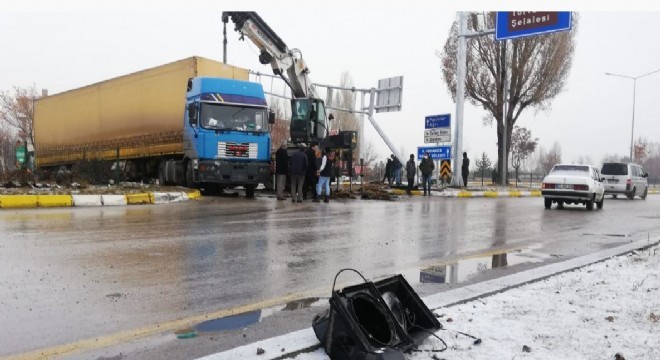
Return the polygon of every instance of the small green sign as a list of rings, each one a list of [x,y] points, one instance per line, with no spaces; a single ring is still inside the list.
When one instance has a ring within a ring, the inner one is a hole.
[[[26,157],[26,147],[23,145],[21,145],[16,148],[16,158],[18,163],[23,164],[25,163]]]

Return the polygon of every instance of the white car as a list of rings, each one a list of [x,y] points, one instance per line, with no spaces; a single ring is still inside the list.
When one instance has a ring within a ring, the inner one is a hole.
[[[560,208],[565,204],[585,204],[588,210],[592,210],[595,203],[600,210],[603,206],[605,193],[604,191],[603,180],[598,169],[589,165],[565,165],[561,164],[554,166],[550,173],[544,179],[542,185],[542,194],[544,198],[545,209],[550,209],[553,203],[557,203]]]

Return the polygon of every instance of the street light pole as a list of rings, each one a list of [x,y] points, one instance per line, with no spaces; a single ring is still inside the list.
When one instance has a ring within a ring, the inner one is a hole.
[[[605,73],[605,75],[611,76],[615,76],[629,79],[633,80],[633,99],[632,120],[631,131],[630,152],[630,161],[633,162],[634,160],[634,130],[635,114],[636,92],[636,81],[641,78],[651,75],[655,73],[660,72],[660,69],[635,77],[611,73]]]

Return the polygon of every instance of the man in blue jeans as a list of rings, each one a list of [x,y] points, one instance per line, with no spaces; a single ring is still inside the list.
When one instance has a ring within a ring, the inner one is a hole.
[[[334,158],[334,154],[329,147],[325,147],[322,159],[321,164],[318,171],[319,179],[316,189],[317,193],[317,197],[312,202],[320,202],[321,192],[322,194],[322,189],[325,189],[325,193],[324,202],[329,204],[330,188],[329,183],[332,172],[332,165]]]

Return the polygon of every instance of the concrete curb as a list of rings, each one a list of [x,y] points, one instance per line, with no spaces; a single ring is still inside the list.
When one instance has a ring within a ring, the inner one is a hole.
[[[158,204],[184,201],[192,199],[201,199],[201,194],[199,190],[185,192],[155,192],[135,194],[117,195],[0,195],[0,209],[19,208],[58,207],[79,207],[102,206],[120,206],[146,204]]]
[[[433,310],[467,302],[499,293],[517,287],[548,278],[555,275],[570,271],[628,253],[637,249],[650,247],[660,243],[660,238],[652,240],[641,240],[614,248],[552,264],[491,280],[439,293],[422,298],[426,305]],[[202,357],[198,360],[254,359],[257,347],[266,351],[258,358],[263,359],[282,359],[292,357],[303,352],[318,350],[320,345],[311,327],[305,329],[242,346],[231,350]],[[280,351],[285,345],[286,352]]]

